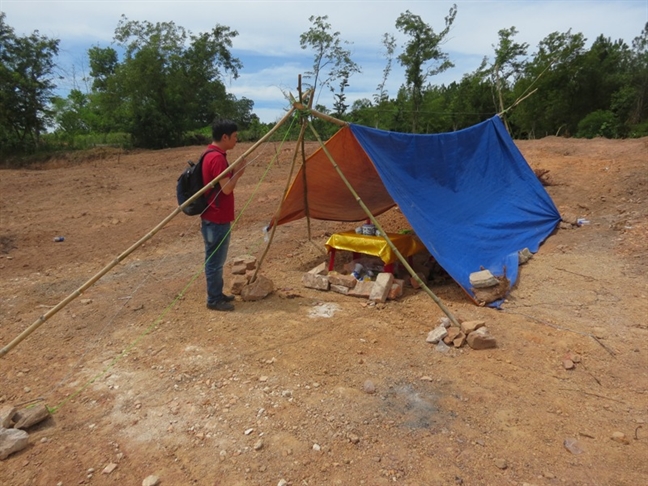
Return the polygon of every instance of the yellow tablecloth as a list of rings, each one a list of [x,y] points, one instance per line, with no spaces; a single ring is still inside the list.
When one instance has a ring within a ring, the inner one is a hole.
[[[332,234],[325,244],[329,253],[332,249],[350,251],[379,257],[386,264],[395,263],[398,259],[385,239],[381,236],[371,236],[359,234],[351,232]],[[424,250],[425,247],[415,235],[409,234],[388,233],[387,235],[399,252],[406,258]]]

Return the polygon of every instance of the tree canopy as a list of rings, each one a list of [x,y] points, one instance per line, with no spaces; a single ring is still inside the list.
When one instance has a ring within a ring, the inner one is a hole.
[[[516,41],[517,27],[501,28],[491,56],[486,56],[474,71],[447,85],[434,85],[433,77],[454,65],[450,54],[442,50],[459,12],[454,4],[445,16],[443,28],[436,33],[428,20],[407,10],[395,19],[394,28],[405,36],[401,46],[389,31],[381,37],[385,66],[373,97],[348,102],[348,93],[361,69],[340,32],[334,30],[326,16],[309,16],[310,28],[299,36],[300,47],[313,53],[312,68],[305,73],[307,85],[316,89],[314,108],[348,121],[389,130],[419,133],[450,131],[473,125],[498,113],[504,117],[513,137],[539,138],[548,135],[625,137],[648,136],[648,23],[631,44],[600,35],[589,45],[582,33],[551,32],[534,47]],[[244,63],[232,55],[232,46],[238,32],[217,23],[210,31],[194,34],[173,22],[132,21],[123,16],[116,27],[111,45],[90,47],[87,52],[90,75],[85,92],[76,86],[64,97],[55,96],[59,40],[47,38],[36,31],[26,36],[18,36],[0,11],[0,149],[3,156],[34,153],[49,140],[49,133],[71,147],[79,136],[123,134],[134,147],[161,148],[196,142],[190,135],[205,130],[216,115],[234,119],[249,138],[261,136],[272,124],[263,124],[253,112],[254,100],[237,98],[226,90],[225,79],[237,79]],[[394,74],[393,60],[401,64],[404,78],[397,93],[387,93],[387,81]],[[333,93],[331,107],[316,103],[322,90]]]

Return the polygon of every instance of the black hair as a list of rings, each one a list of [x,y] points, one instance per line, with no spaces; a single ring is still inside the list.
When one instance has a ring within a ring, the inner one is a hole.
[[[216,118],[212,124],[212,139],[217,142],[221,140],[224,135],[232,136],[232,133],[239,131],[237,125],[232,120]]]

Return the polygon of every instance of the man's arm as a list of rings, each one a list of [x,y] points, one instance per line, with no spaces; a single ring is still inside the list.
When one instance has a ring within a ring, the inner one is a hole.
[[[227,177],[223,177],[219,182],[221,186],[222,192],[227,195],[231,194],[234,190],[238,181],[243,174],[245,170],[245,161],[243,161],[243,164],[240,169],[237,170],[231,178]]]

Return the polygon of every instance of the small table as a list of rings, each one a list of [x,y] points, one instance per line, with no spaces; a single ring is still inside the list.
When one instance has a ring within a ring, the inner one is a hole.
[[[372,236],[360,234],[353,232],[345,232],[341,233],[336,233],[330,236],[325,245],[329,253],[329,265],[328,270],[332,272],[334,265],[336,250],[350,251],[354,253],[354,259],[360,254],[372,255],[380,258],[385,264],[385,272],[393,273],[393,267],[398,258],[396,254],[391,248],[385,238],[381,236]],[[411,257],[415,254],[425,250],[425,247],[414,234],[387,233],[388,237],[400,253],[411,262]]]

